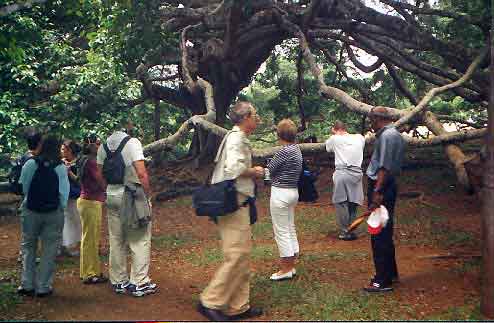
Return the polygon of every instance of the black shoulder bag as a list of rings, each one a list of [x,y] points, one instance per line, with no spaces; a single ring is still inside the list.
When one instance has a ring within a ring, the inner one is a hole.
[[[220,216],[234,212],[238,210],[240,206],[239,206],[237,198],[237,191],[235,185],[235,180],[227,180],[214,184],[210,184],[210,175],[206,182],[206,184],[198,188],[193,194],[193,207],[195,208],[197,216],[208,216],[214,219],[215,217]],[[220,147],[221,150],[220,154],[223,154],[223,148],[227,138],[230,133],[227,133]]]

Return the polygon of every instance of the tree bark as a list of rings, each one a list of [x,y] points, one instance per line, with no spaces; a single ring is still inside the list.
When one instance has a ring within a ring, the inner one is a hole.
[[[494,223],[494,17],[492,17],[490,40],[491,55],[490,58],[490,90],[488,114],[488,130],[486,138],[486,145],[487,151],[485,163],[484,183],[482,194],[482,236],[483,240],[482,249],[482,270],[481,307],[482,314],[489,318],[494,318]]]
[[[160,133],[161,125],[160,118],[161,114],[160,101],[158,100],[155,101],[154,114],[154,135],[155,141],[160,139],[161,137]]]
[[[473,191],[464,164],[466,157],[462,150],[456,145],[450,144],[445,146],[445,152],[448,158],[453,165],[454,166],[458,182],[468,191]],[[432,132],[436,136],[440,135],[444,135],[448,133],[433,113],[426,112],[423,119],[426,125]]]

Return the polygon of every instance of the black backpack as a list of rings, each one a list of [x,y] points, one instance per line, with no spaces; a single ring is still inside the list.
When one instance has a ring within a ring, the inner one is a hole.
[[[55,164],[51,162],[35,158],[38,167],[33,175],[29,189],[27,199],[27,208],[32,211],[43,213],[54,211],[59,207],[60,202],[59,183],[58,176],[54,169],[60,164]]]
[[[112,153],[105,142],[104,147],[106,154],[106,158],[103,165],[103,175],[106,180],[108,184],[123,184],[125,175],[125,164],[121,153],[126,143],[130,140],[131,136],[126,136],[120,143],[116,151],[113,152]]]
[[[30,159],[34,157],[29,153],[27,153],[22,156],[18,158],[14,161],[12,163],[12,167],[8,175],[9,186],[9,190],[10,192],[18,195],[22,195],[23,193],[22,184],[19,183],[19,181],[23,165]]]
[[[307,166],[304,161],[302,165],[302,169],[298,183],[299,201],[304,202],[313,202],[317,201],[318,197],[318,193],[316,188],[315,183],[317,179],[317,174],[311,171]]]

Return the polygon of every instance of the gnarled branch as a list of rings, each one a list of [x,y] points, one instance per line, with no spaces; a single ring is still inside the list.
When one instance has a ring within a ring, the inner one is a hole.
[[[486,47],[481,53],[472,63],[467,70],[467,72],[458,80],[452,83],[439,87],[434,88],[428,91],[428,92],[416,106],[408,113],[395,122],[395,125],[397,128],[407,123],[420,113],[426,109],[428,104],[432,99],[435,96],[440,93],[456,87],[460,86],[464,83],[471,77],[475,70],[488,52],[488,50]]]

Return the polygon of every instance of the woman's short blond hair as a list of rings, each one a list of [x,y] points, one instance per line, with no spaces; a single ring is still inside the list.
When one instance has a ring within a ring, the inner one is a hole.
[[[282,119],[278,124],[276,130],[277,128],[277,134],[279,138],[287,142],[294,143],[296,138],[297,132],[297,127],[294,122],[290,119]]]

